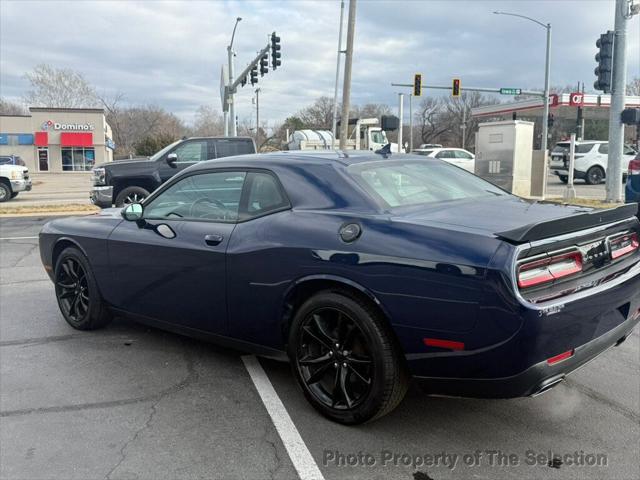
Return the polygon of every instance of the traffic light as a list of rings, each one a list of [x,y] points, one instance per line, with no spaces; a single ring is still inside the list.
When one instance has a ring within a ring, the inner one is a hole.
[[[460,97],[461,91],[461,83],[460,79],[456,78],[454,78],[452,82],[452,96],[455,97]]]
[[[260,60],[260,75],[263,76],[267,73],[268,73],[268,55],[264,55]]]
[[[422,74],[416,74],[414,75],[413,94],[414,97],[420,97],[422,92]]]
[[[247,81],[247,77],[243,77],[245,78],[241,79],[241,83],[240,81],[242,87],[244,87],[246,85]]]
[[[250,76],[250,82],[252,86],[258,83],[258,76],[257,65],[256,65],[251,69]]]
[[[603,91],[605,93],[611,93],[612,75],[613,52],[614,36],[614,31],[607,31],[607,33],[601,34],[596,43],[599,51],[595,56],[595,60],[598,62],[598,66],[594,70],[597,79],[594,83],[594,89]]]
[[[271,47],[272,67],[274,71],[277,67],[281,65],[281,52],[280,37],[275,35],[277,34],[274,31],[271,36]]]
[[[552,128],[554,124],[555,118],[554,120],[554,115],[550,113],[548,116],[547,121],[547,126],[548,128]]]

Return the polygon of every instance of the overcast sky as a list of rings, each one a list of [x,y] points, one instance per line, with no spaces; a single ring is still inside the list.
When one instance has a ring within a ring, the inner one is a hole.
[[[164,107],[190,122],[198,105],[212,104],[220,108],[219,88],[221,64],[226,61],[226,49],[236,16],[242,17],[235,39],[237,73],[244,67],[267,42],[267,37],[274,29],[282,39],[282,67],[260,79],[261,118],[276,122],[310,103],[320,95],[333,96],[340,1],[156,1],[58,1],[0,0],[0,95],[16,101],[29,88],[23,74],[41,62],[77,70],[102,93],[124,92],[127,103],[136,104],[153,103]],[[397,90],[390,86],[390,82],[411,82],[414,72],[422,72],[425,83],[449,85],[454,76],[462,78],[462,86],[542,88],[544,72],[545,30],[536,24],[516,18],[491,14],[495,10],[509,11],[553,23],[551,85],[575,84],[583,80],[588,91],[593,87],[596,48],[594,44],[600,33],[613,28],[614,2],[606,0],[486,1],[425,0],[403,1],[358,1],[353,70],[352,104],[375,102],[397,106]],[[640,76],[640,21],[637,15],[629,22],[628,49],[628,76]],[[239,118],[252,115],[252,90],[249,85],[241,89],[237,101]]]

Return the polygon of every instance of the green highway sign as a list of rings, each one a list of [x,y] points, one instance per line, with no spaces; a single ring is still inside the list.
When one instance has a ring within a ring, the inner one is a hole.
[[[517,88],[500,88],[500,94],[507,95],[520,95],[521,93],[521,89]]]

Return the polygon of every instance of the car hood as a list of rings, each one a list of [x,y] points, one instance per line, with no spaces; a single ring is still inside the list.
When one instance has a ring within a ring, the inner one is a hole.
[[[95,167],[109,168],[115,166],[127,165],[132,164],[137,164],[141,162],[149,162],[151,157],[135,157],[135,158],[119,160],[115,160],[111,162],[101,163]]]
[[[515,196],[507,196],[493,197],[443,203],[407,212],[395,218],[395,220],[434,226],[449,226],[461,230],[472,231],[483,234],[494,234],[519,228],[527,225],[559,219],[593,211],[591,208],[555,204],[523,199]]]

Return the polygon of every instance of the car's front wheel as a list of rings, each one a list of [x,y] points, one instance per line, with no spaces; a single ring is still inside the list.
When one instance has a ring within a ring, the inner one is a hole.
[[[122,207],[134,203],[139,203],[150,195],[150,192],[141,187],[133,186],[132,187],[128,187],[122,190],[118,195],[115,202],[116,207]]]
[[[4,181],[0,181],[0,203],[3,202],[7,201],[11,199],[12,192],[10,187]]]
[[[559,179],[563,184],[567,184],[568,182],[568,176],[564,175],[560,175],[559,178]]]
[[[90,330],[100,328],[108,324],[113,317],[104,302],[99,291],[91,268],[85,256],[78,248],[68,247],[58,256],[54,271],[55,291],[59,307],[65,319],[73,328],[81,330]]]
[[[345,424],[358,424],[381,417],[390,412],[401,402],[408,388],[409,378],[399,350],[386,323],[379,312],[367,303],[336,291],[326,291],[315,295],[304,303],[298,310],[293,320],[290,331],[288,349],[293,371],[307,399],[317,410],[330,419]]]

